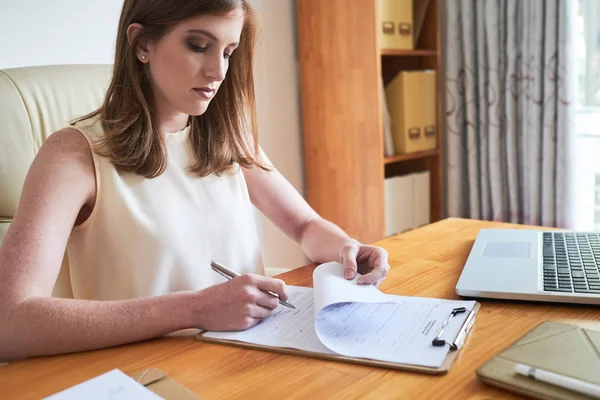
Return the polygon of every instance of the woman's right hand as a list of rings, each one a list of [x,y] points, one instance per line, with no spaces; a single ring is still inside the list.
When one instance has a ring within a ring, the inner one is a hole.
[[[267,290],[277,293],[282,300],[286,301],[288,297],[285,284],[282,280],[270,278],[255,274],[245,274],[221,284],[211,286],[197,293],[197,305],[194,309],[196,325],[200,329],[216,331],[235,331],[247,329],[255,325],[263,319],[271,315],[272,311],[279,305],[279,299],[267,293]]]

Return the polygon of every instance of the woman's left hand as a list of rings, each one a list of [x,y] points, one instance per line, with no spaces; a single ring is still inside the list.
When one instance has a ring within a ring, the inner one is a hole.
[[[377,286],[384,280],[390,269],[388,262],[388,255],[387,251],[380,247],[362,244],[357,241],[353,241],[343,245],[339,252],[339,257],[343,265],[344,277],[349,280],[354,278],[357,272],[362,275],[357,280],[357,284],[373,284]]]

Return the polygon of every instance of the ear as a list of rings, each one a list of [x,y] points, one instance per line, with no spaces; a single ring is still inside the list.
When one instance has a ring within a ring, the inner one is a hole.
[[[136,44],[135,52],[138,59],[143,63],[148,63],[150,59],[150,55],[149,40],[139,40]],[[134,41],[138,34],[143,30],[143,26],[139,23],[133,23],[128,26],[127,31],[127,39],[130,46]]]

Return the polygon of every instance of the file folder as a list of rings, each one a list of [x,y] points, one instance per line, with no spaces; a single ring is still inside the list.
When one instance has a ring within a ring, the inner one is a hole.
[[[419,70],[417,71],[401,71],[396,76],[386,87],[386,98],[391,120],[392,134],[396,154],[403,154],[435,149],[437,145],[436,104],[436,72],[432,70]]]
[[[414,29],[413,22],[413,0],[379,0],[380,15],[380,45],[381,49],[391,49],[398,50],[413,49],[414,38],[413,33]]]

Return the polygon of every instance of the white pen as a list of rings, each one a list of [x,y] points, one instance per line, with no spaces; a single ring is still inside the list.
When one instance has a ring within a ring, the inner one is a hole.
[[[600,386],[574,378],[569,377],[541,369],[522,364],[515,364],[515,372],[520,375],[528,377],[538,381],[544,382],[550,384],[566,389],[580,393],[585,394],[594,398],[600,399]]]

